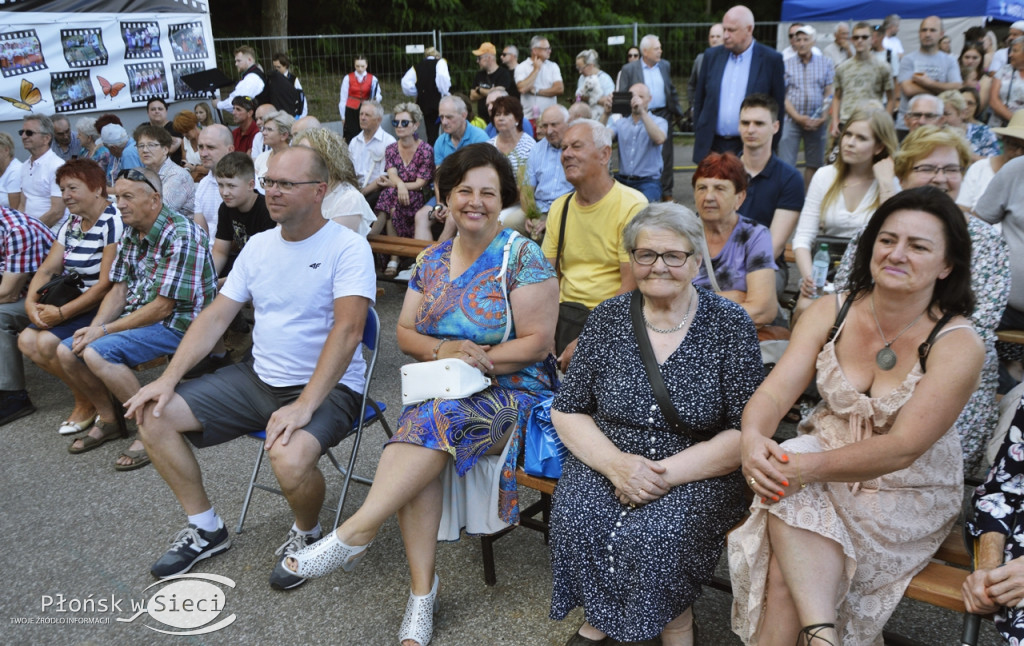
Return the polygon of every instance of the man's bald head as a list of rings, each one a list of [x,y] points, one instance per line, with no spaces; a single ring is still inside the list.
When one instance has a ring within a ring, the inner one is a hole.
[[[230,129],[220,124],[213,124],[200,130],[197,146],[202,165],[211,171],[224,156],[233,150],[233,139]]]
[[[723,38],[724,47],[737,54],[744,52],[750,45],[753,39],[754,16],[750,9],[741,5],[737,5],[728,10],[724,16],[722,22],[724,31]]]
[[[311,115],[295,120],[291,127],[292,136],[294,137],[305,130],[321,127],[321,124],[317,118]]]

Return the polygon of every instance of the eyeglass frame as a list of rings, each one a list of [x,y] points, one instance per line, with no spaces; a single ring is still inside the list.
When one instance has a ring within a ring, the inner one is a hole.
[[[397,128],[398,127],[407,127],[415,122],[411,119],[405,120],[392,119],[391,123],[393,127]]]
[[[293,191],[295,186],[302,185],[328,183],[321,180],[297,181],[279,180],[263,176],[258,179],[260,186],[266,190],[272,189],[276,186],[281,193],[289,193]]]
[[[939,119],[943,118],[944,114],[940,114],[919,112],[909,112],[905,114],[905,119],[912,119],[916,121],[927,119]]]
[[[630,250],[630,256],[639,266],[653,266],[657,263],[658,259],[662,260],[666,267],[675,268],[679,268],[685,266],[689,259],[696,254],[696,251],[669,250],[665,252],[658,253],[650,249],[642,248]],[[654,259],[649,263],[645,263],[636,257],[637,252],[649,252],[654,254]],[[671,264],[667,259],[667,254],[681,254],[685,256],[683,261],[678,264]]]
[[[20,129],[16,132],[18,132],[19,136],[27,137],[31,137],[37,134],[45,134],[41,131],[26,129]]]
[[[151,181],[146,177],[144,173],[136,168],[131,168],[127,169],[122,169],[115,178],[118,179],[126,179],[135,182],[143,182],[149,186],[155,193],[160,194],[161,191],[157,189]]]
[[[925,165],[912,166],[911,171],[915,173],[926,174],[936,178],[940,173],[947,178],[953,176],[962,176],[964,172],[964,167],[957,165],[939,166]]]

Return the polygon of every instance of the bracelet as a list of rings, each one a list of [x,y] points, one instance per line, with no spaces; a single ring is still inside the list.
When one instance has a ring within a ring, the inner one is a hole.
[[[443,344],[448,341],[445,339],[441,339],[436,345],[433,349],[433,359],[436,360],[438,359],[438,352]]]
[[[803,481],[801,472],[799,464],[799,459],[800,453],[794,453],[795,459],[795,464],[797,471],[797,478],[801,489],[807,488],[807,484]]]
[[[62,306],[57,306],[59,317],[60,315],[61,322],[65,322],[65,318],[62,312],[61,307]]]
[[[101,324],[101,327],[104,333],[104,335],[107,335],[108,333],[107,329],[105,325],[106,324]]]

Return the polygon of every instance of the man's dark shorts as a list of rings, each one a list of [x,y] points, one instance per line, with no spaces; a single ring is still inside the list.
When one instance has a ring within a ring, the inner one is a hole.
[[[261,381],[248,361],[222,368],[201,378],[179,384],[176,390],[202,425],[203,431],[185,433],[191,443],[199,448],[213,446],[256,431],[264,430],[269,419],[276,410],[295,401],[304,389],[305,385],[274,387]],[[345,438],[354,428],[353,420],[358,416],[361,395],[346,386],[337,384],[314,414],[304,429],[316,438],[320,444],[322,454]]]

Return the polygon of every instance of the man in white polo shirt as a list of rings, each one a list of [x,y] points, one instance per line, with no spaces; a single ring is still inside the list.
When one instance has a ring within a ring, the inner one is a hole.
[[[54,136],[54,129],[51,119],[42,115],[31,115],[24,118],[23,127],[19,132],[23,146],[30,154],[30,159],[22,165],[22,212],[39,220],[56,232],[66,218],[66,209],[61,195],[61,191],[55,180],[56,171],[65,162],[50,149]]]

